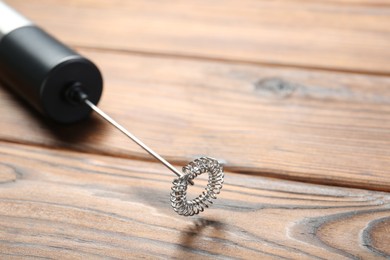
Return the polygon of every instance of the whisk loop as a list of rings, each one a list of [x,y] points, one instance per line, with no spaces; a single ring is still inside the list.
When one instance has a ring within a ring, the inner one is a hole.
[[[222,165],[215,159],[208,157],[203,157],[190,162],[187,166],[183,167],[183,171],[184,175],[174,180],[171,193],[171,204],[175,212],[176,212],[180,215],[187,216],[192,216],[204,211],[204,209],[209,207],[213,202],[212,200],[217,198],[217,194],[219,194],[222,188],[224,180],[224,174]],[[198,176],[206,172],[209,174],[208,179],[208,183],[204,191],[199,196],[192,200],[187,200],[187,190],[188,182],[193,180]]]

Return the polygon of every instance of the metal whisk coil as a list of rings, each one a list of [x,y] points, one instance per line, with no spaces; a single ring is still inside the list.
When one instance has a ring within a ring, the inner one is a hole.
[[[204,209],[209,207],[213,203],[212,200],[217,198],[217,196],[222,188],[224,180],[223,166],[216,160],[208,157],[203,157],[190,162],[187,166],[183,167],[183,171],[184,175],[174,180],[171,193],[171,204],[175,212],[176,212],[180,215],[187,216],[192,216],[204,211]],[[204,191],[196,198],[192,200],[187,200],[187,186],[189,181],[191,181],[201,174],[208,172],[208,183]]]

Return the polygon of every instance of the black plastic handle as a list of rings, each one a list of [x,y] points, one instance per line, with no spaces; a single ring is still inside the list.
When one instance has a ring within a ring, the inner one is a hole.
[[[0,38],[0,79],[10,88],[25,99],[34,107],[48,117],[58,122],[65,123],[70,123],[79,121],[87,117],[91,111],[89,107],[72,102],[68,99],[66,94],[69,88],[76,84],[79,87],[88,95],[88,99],[95,104],[97,104],[102,94],[103,82],[101,74],[98,68],[89,60],[63,44],[35,25],[30,24],[14,29],[4,35]]]

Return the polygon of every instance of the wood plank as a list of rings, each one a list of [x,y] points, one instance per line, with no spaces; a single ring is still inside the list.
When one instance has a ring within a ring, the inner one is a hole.
[[[158,53],[183,56],[275,64],[293,66],[323,68],[333,70],[362,71],[372,73],[390,73],[390,6],[389,1],[348,0],[322,1],[281,0],[277,1],[242,0],[218,1],[141,1],[81,0],[73,1],[45,0],[35,1],[13,0],[9,3],[67,43],[78,46],[117,49],[137,52]]]
[[[105,76],[106,87],[100,107],[116,119],[156,151],[175,163],[184,164],[200,155],[208,155],[224,161],[229,170],[301,181],[390,191],[390,93],[388,89],[390,78],[385,77],[311,71],[307,70],[287,69],[163,58],[151,58],[140,56],[86,51],[82,51],[100,66]],[[96,117],[77,125],[66,126],[53,124],[44,120],[29,108],[24,106],[4,89],[0,93],[1,116],[0,121],[0,140],[46,146],[146,160],[151,160],[151,157],[102,120]]]
[[[96,155],[39,148],[29,146],[0,143],[0,257],[42,257],[67,259],[82,258],[105,258],[109,257],[125,259],[142,257],[165,258],[176,258],[201,257],[207,259],[243,258],[248,259],[270,258],[307,259],[319,258],[348,259],[354,258],[373,259],[384,259],[390,256],[390,243],[384,241],[383,230],[389,229],[390,197],[388,193],[314,185],[227,173],[223,191],[213,207],[196,217],[180,217],[170,209],[168,198],[173,175],[158,164]],[[197,180],[195,185],[204,185],[204,180]]]

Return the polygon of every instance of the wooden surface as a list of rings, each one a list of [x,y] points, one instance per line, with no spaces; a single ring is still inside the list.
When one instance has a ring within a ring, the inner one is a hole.
[[[198,217],[186,218],[175,215],[169,204],[170,184],[174,176],[97,116],[77,125],[60,126],[46,120],[2,86],[0,93],[0,246],[1,258],[12,259],[35,257],[50,258],[201,258],[384,259],[390,257],[390,49],[390,2],[365,0],[307,1],[290,0],[278,1],[87,1],[29,1],[13,0],[7,2],[59,38],[96,62],[105,77],[105,91],[99,106],[178,167],[201,155],[215,156],[225,164],[226,184],[214,206]],[[205,180],[199,180],[196,187],[191,187],[191,194],[196,195]]]
[[[258,178],[227,172],[226,183],[218,203],[198,217],[190,218],[178,217],[168,206],[168,198],[172,175],[154,163],[91,154],[82,157],[80,153],[14,144],[3,144],[0,148],[0,153],[5,163],[1,163],[0,214],[1,218],[0,249],[4,256],[32,256],[60,258],[64,257],[76,258],[116,257],[120,258],[139,257],[176,257],[180,259],[188,257],[213,258],[244,258],[257,259],[267,257],[304,259],[319,258],[347,259],[353,256],[383,258],[390,253],[388,245],[382,239],[389,238],[390,218],[390,195],[386,193],[323,186],[263,178]]]

